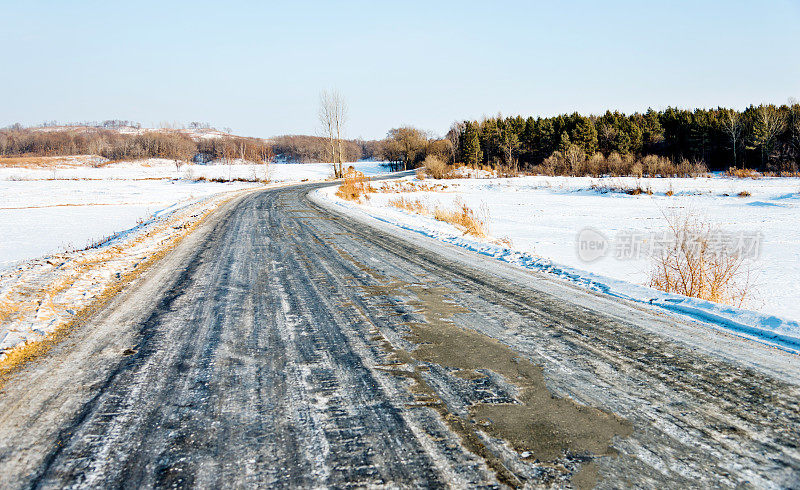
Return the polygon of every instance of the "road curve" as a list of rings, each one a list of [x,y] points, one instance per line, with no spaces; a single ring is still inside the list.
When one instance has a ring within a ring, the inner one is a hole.
[[[433,487],[562,486],[613,488],[800,487],[800,369],[796,356],[588,292],[466,252],[373,227],[309,200],[311,185],[252,192],[221,209],[163,261],[47,355],[32,362],[6,383],[0,396],[0,485],[4,488],[47,487],[341,487],[350,486]]]

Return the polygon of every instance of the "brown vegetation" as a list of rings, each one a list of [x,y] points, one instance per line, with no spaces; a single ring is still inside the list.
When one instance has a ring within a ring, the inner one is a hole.
[[[287,161],[302,163],[326,161],[329,157],[329,141],[325,138],[316,136],[296,135],[283,135],[271,139],[275,154]],[[377,141],[342,140],[344,161],[354,161],[373,158]]]
[[[709,224],[692,216],[668,218],[671,237],[670,244],[660,254],[653,256],[649,285],[658,290],[702,299],[714,302],[740,307],[751,293],[750,272],[744,258],[739,254],[719,250],[715,248],[715,240],[718,230]]]
[[[758,179],[762,177],[761,173],[755,170],[747,168],[737,168],[731,167],[726,171],[725,175],[729,177]]]
[[[554,176],[590,176],[594,177],[609,176],[658,177],[691,177],[704,176],[708,174],[708,170],[703,163],[685,160],[675,163],[668,158],[651,155],[638,159],[630,155],[620,155],[612,152],[607,158],[598,152],[586,160],[580,155],[563,154],[557,150],[541,164],[533,167],[533,173]]]
[[[266,162],[272,159],[273,152],[270,144],[261,139],[230,136],[196,139],[181,130],[154,130],[131,133],[123,133],[115,130],[87,127],[71,127],[46,130],[39,128],[16,128],[0,130],[0,138],[3,142],[0,152],[0,156],[31,157],[65,156],[70,155],[97,155],[113,161],[153,158],[162,158],[174,160],[177,165],[193,161],[206,162],[223,159],[241,159],[252,162]]]
[[[362,172],[356,171],[351,165],[344,174],[343,178],[343,182],[339,187],[336,194],[340,198],[351,201],[360,201],[362,197],[368,198],[368,193],[375,191],[367,177],[366,178]]]
[[[437,220],[449,223],[459,229],[465,234],[472,235],[479,238],[483,238],[487,237],[487,219],[481,216],[462,202],[458,201],[455,202],[454,208],[445,208],[437,206],[431,207],[426,203],[418,199],[409,199],[402,196],[389,201],[389,205],[401,209],[418,214],[430,216]]]
[[[448,166],[444,160],[434,155],[428,155],[423,162],[423,166],[427,175],[435,179],[441,179],[446,178],[449,172]]]
[[[654,195],[651,186],[643,187],[639,184],[632,186],[627,186],[619,182],[613,183],[601,184],[592,184],[590,188],[601,193],[622,193],[635,196],[643,194],[650,195]],[[666,196],[671,196],[675,193],[671,189],[666,192]]]

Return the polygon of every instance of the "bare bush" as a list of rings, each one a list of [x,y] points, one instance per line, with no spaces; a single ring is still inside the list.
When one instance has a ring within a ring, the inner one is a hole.
[[[423,162],[423,166],[427,175],[435,179],[442,179],[447,177],[448,173],[448,167],[445,161],[434,155],[428,155]]]
[[[675,217],[668,218],[670,238],[667,246],[660,253],[653,256],[649,285],[658,290],[702,299],[718,303],[741,307],[752,291],[751,274],[746,260],[741,254],[726,250],[720,250],[718,241],[719,230],[707,222],[691,216]]]
[[[709,169],[702,163],[685,160],[675,163],[668,158],[652,155],[646,156],[638,160],[630,155],[622,156],[613,152],[606,158],[598,152],[587,159],[578,147],[571,145],[565,155],[558,151],[554,152],[540,164],[533,168],[534,173],[552,176],[612,176],[616,177],[629,176],[640,178],[645,177],[691,177],[707,175]]]

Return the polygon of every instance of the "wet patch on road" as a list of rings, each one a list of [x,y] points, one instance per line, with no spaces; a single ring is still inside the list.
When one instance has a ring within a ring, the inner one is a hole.
[[[371,339],[379,344],[390,356],[390,363],[382,367],[384,371],[413,380],[410,390],[414,397],[414,406],[425,406],[436,410],[450,429],[458,435],[469,450],[483,458],[494,471],[500,482],[512,486],[519,486],[525,483],[507,467],[503,459],[488,449],[478,431],[506,442],[527,462],[539,469],[537,483],[552,483],[569,481],[580,489],[595,486],[599,475],[593,459],[603,456],[613,456],[617,453],[611,446],[614,436],[626,437],[632,433],[632,424],[604,410],[577,404],[572,399],[555,397],[546,386],[542,369],[497,340],[476,331],[459,327],[456,323],[458,316],[472,313],[452,300],[453,292],[447,288],[390,280],[373,269],[360,263],[342,249],[336,249],[340,254],[381,285],[360,285],[372,297],[400,297],[416,314],[401,314],[408,331],[404,337],[413,347],[405,349],[392,344],[378,330]],[[499,377],[510,389],[509,396],[497,395],[490,402],[478,401],[467,407],[468,413],[457,414],[444,402],[435,389],[426,379],[430,367],[437,366],[449,376],[462,383],[492,384],[490,377]]]

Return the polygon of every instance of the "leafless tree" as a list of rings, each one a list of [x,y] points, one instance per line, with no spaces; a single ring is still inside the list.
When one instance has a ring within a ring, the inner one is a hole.
[[[772,151],[775,140],[780,133],[784,130],[786,121],[783,114],[772,105],[762,105],[758,107],[756,114],[755,126],[753,134],[753,144],[761,150],[762,167],[769,158]]]
[[[462,122],[454,122],[451,126],[446,136],[446,137],[451,143],[451,161],[454,165],[456,162],[459,149],[460,141],[461,136],[464,131],[465,124]]]
[[[270,145],[266,143],[262,143],[262,144],[258,146],[258,154],[261,161],[264,166],[264,182],[269,182],[270,178],[270,165],[274,157],[274,154]]]
[[[227,165],[228,169],[228,181],[232,181],[232,167],[235,160],[237,154],[237,150],[236,145],[232,142],[225,142],[222,151],[223,158]]]
[[[518,173],[518,156],[520,145],[519,136],[507,125],[502,128],[500,136],[500,145],[503,155],[504,162],[507,168],[515,175]]]
[[[341,178],[344,173],[343,165],[345,158],[344,145],[343,141],[344,133],[344,127],[347,117],[347,107],[346,102],[341,94],[336,90],[322,91],[320,95],[319,120],[322,126],[323,136],[327,137],[329,154],[334,170],[334,174],[336,178]]]
[[[737,163],[737,151],[738,147],[741,143],[743,124],[742,118],[740,113],[734,110],[727,110],[721,119],[721,125],[725,133],[728,137],[730,139],[733,153],[733,166],[736,167]]]
[[[617,135],[617,130],[613,125],[601,120],[597,125],[598,140],[601,147],[606,148],[612,148],[612,142],[616,139]]]

